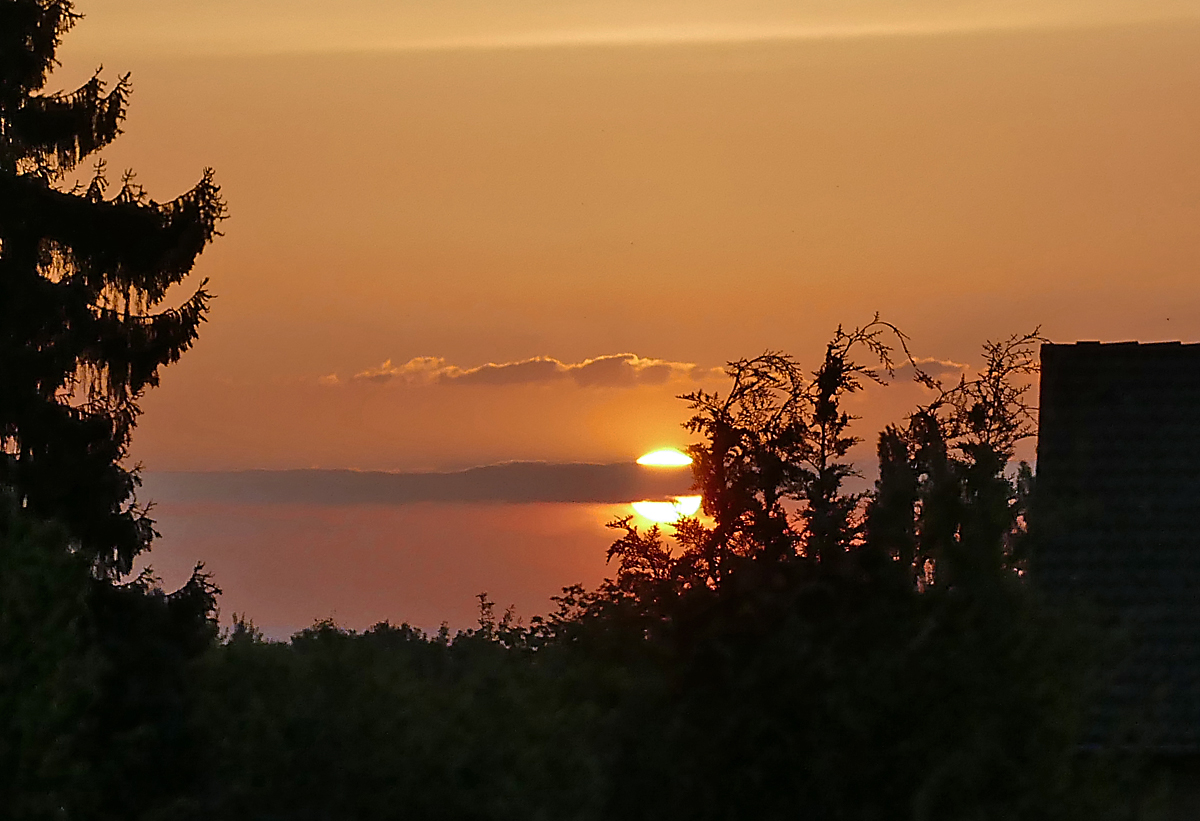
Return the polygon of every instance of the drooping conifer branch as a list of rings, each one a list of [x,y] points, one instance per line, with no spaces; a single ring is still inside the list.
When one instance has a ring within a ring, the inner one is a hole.
[[[174,308],[168,304],[173,288],[188,276],[200,254],[216,235],[226,207],[211,170],[205,169],[196,187],[165,203],[152,200],[128,171],[111,196],[102,160],[88,184],[66,186],[64,177],[119,136],[132,87],[127,74],[108,87],[99,72],[73,93],[44,93],[60,38],[78,19],[69,0],[12,0],[0,3],[0,452],[0,479],[35,516],[62,521],[102,575],[121,576],[153,537],[152,524],[136,500],[137,473],[123,464],[143,391],[157,384],[160,368],[178,360],[194,341],[211,298],[203,283]]]

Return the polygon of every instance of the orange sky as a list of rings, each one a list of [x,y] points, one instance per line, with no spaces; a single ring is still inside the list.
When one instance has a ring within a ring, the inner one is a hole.
[[[111,170],[133,167],[154,197],[171,197],[214,166],[232,215],[196,270],[219,296],[198,344],[146,399],[133,455],[151,470],[310,467],[448,469],[509,459],[623,461],[657,444],[683,444],[681,392],[704,383],[725,360],[776,348],[814,359],[837,323],[864,322],[876,309],[910,333],[918,355],[969,363],[983,340],[1040,325],[1052,339],[1200,339],[1200,163],[1200,12],[1195,3],[1047,0],[1040,2],[636,2],[632,0],[384,2],[80,0],[86,18],[67,39],[57,83],[70,86],[102,62],[110,72],[133,71],[135,92],[125,134],[107,154]],[[913,396],[902,391],[879,399],[875,416],[899,415]]]
[[[950,30],[936,34],[874,34],[761,42],[310,52],[165,56],[123,14],[149,4],[114,1],[87,11],[61,74],[65,83],[96,64],[134,72],[135,92],[126,134],[109,153],[111,168],[134,167],[153,195],[173,195],[212,164],[229,198],[232,219],[198,268],[219,296],[198,346],[148,399],[135,454],[152,469],[311,466],[398,469],[452,467],[511,458],[616,459],[678,436],[680,382],[610,389],[559,382],[500,386],[352,383],[357,372],[431,356],[463,369],[545,356],[570,364],[619,352],[708,367],[771,347],[814,356],[833,326],[882,312],[913,335],[919,353],[967,362],[982,339],[1039,324],[1053,339],[1198,338],[1196,270],[1200,252],[1200,172],[1195,161],[1200,109],[1200,23]],[[165,39],[206,31],[190,17],[213,7],[212,25],[228,30],[233,6],[200,3],[173,23],[164,3],[149,19]]]
[[[516,47],[562,43],[657,42],[843,37],[877,33],[919,33],[990,29],[1024,29],[1055,26],[1078,27],[1196,19],[1200,14],[1193,0],[906,0],[903,4],[888,0],[748,0],[734,4],[717,0],[518,0],[441,0],[436,3],[388,0],[342,0],[334,5],[320,0],[257,0],[252,5],[236,0],[194,0],[186,4],[166,4],[152,0],[106,0],[104,15],[77,39],[82,47],[165,54],[194,53],[212,54]]]

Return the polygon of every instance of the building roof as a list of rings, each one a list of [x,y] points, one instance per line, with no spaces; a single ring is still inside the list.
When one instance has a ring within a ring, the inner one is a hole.
[[[1032,526],[1036,546],[1030,569],[1034,580],[1052,593],[1082,595],[1114,615],[1128,632],[1130,653],[1116,676],[1097,728],[1109,738],[1118,726],[1133,722],[1147,743],[1164,752],[1200,753],[1200,344],[1080,343],[1043,345],[1036,495]]]

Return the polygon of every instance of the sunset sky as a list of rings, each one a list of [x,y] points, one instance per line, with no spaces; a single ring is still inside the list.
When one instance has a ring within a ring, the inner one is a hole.
[[[838,323],[859,324],[878,311],[911,335],[916,356],[970,364],[982,341],[1039,326],[1051,340],[1200,339],[1200,3],[1117,0],[999,2],[538,0],[159,1],[79,0],[86,19],[66,38],[52,87],[73,87],[102,63],[109,78],[130,70],[135,90],[125,135],[105,154],[112,171],[133,167],[153,197],[171,198],[213,166],[231,207],[224,234],[196,266],[218,297],[197,345],[146,399],[133,455],[149,472],[322,467],[393,471],[450,470],[510,460],[624,462],[655,446],[687,444],[679,392],[721,386],[720,365],[771,347],[812,361]],[[529,613],[560,585],[600,578],[608,511],[585,505],[238,506],[180,500],[162,503],[156,564],[167,576],[198,557],[210,561],[231,607],[282,629],[336,611],[353,627],[375,618],[461,621],[482,587]],[[918,396],[904,386],[861,400],[867,421],[899,416]]]

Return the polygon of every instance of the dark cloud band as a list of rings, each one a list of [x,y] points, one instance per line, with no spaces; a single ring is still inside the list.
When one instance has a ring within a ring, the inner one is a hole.
[[[691,487],[690,469],[644,468],[635,464],[601,464],[518,462],[474,468],[453,473],[400,473],[312,469],[306,470],[210,472],[167,472],[146,474],[141,497],[158,502],[203,502],[268,504],[349,505],[363,504],[396,505],[420,502],[478,502],[523,503],[537,502],[616,503],[683,494]]]

